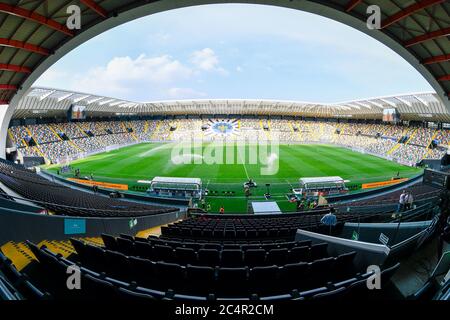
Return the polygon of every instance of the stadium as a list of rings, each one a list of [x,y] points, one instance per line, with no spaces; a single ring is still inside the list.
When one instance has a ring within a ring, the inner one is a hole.
[[[38,78],[56,61],[95,36],[131,20],[180,7],[212,3],[216,1],[188,1],[182,5],[165,1],[51,1],[0,1],[0,69],[0,300],[98,300],[199,302],[240,301],[267,303],[295,300],[313,301],[450,300],[450,272],[450,84],[449,2],[440,1],[382,1],[268,1],[273,5],[319,14],[367,33],[400,55],[424,77],[435,91],[392,95],[330,103],[267,99],[173,99],[145,102],[88,92],[33,85]],[[81,16],[88,27],[75,31],[65,26],[68,5],[81,4]],[[365,12],[370,5],[378,5],[383,15],[381,30],[366,30]]]

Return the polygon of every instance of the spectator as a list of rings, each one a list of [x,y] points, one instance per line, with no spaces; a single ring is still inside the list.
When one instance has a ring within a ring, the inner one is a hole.
[[[404,209],[408,210],[412,209],[414,200],[413,195],[411,191],[409,191],[406,195],[405,200],[405,204],[406,208]]]
[[[403,191],[400,196],[399,199],[398,207],[397,212],[403,212],[405,208],[406,198],[406,190],[403,190]]]

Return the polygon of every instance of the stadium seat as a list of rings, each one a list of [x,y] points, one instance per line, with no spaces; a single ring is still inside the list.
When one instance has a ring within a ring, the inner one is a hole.
[[[243,262],[243,255],[241,250],[239,249],[224,249],[226,250],[222,250],[221,257],[221,265],[225,267],[235,267],[242,266]]]
[[[116,238],[110,235],[105,234],[101,234],[102,239],[104,244],[107,249],[114,251],[119,251],[118,244],[117,246]]]
[[[130,271],[130,278],[141,286],[151,288],[157,288],[156,278],[157,278],[156,272],[155,263],[149,260],[136,257],[129,257],[129,261],[130,265],[129,269]]]
[[[356,255],[356,251],[352,251],[344,254],[342,254],[335,258],[335,261],[333,269],[333,276],[334,280],[341,280],[349,276],[354,273],[353,261]]]
[[[290,263],[301,262],[305,262],[309,261],[309,256],[310,248],[307,246],[304,246],[300,247],[294,247],[290,249],[288,257],[288,262]]]
[[[186,274],[187,282],[189,290],[194,294],[198,294],[205,295],[215,292],[215,269],[211,267],[199,266],[194,266],[188,265],[186,268]]]
[[[220,253],[218,250],[212,249],[200,249],[198,252],[198,259],[199,265],[204,266],[219,266],[220,264]]]
[[[230,268],[222,267],[218,269],[217,277],[217,284],[216,291],[218,295],[226,297],[229,296],[236,296],[236,294],[244,295],[248,294],[248,280],[247,275],[248,271],[247,268]]]
[[[288,260],[288,249],[284,248],[282,249],[272,249],[268,252],[266,260],[266,263],[270,265],[276,265],[280,266],[286,264]]]
[[[129,280],[130,274],[128,257],[123,254],[119,252],[107,250],[106,249],[105,254],[107,270],[107,274],[111,276],[121,278],[119,279]]]
[[[244,260],[245,264],[251,267],[256,266],[262,266],[265,264],[266,256],[266,251],[263,249],[249,249],[245,251],[244,256]]]
[[[310,252],[310,261],[312,261],[323,258],[327,256],[327,251],[328,243],[318,243],[320,244],[315,244],[311,245]]]
[[[308,283],[311,287],[318,285],[324,285],[333,278],[333,272],[332,268],[334,267],[334,258],[330,257],[317,260],[310,263],[309,273],[310,277],[308,277]]]
[[[174,261],[174,251],[171,246],[163,245],[155,245],[153,248],[153,259],[156,261],[162,261],[169,262]]]
[[[197,262],[197,255],[193,248],[187,248],[177,247],[175,250],[175,254],[177,263],[184,265],[190,264],[194,264],[194,266]]]
[[[265,266],[261,267],[255,267],[250,269],[249,278],[251,293],[255,293],[261,295],[273,293],[279,289],[278,284],[278,267],[274,266]]]
[[[133,240],[131,240],[128,238],[124,238],[121,236],[116,239],[117,247],[118,251],[126,255],[135,255],[134,249],[134,245]]]
[[[280,286],[287,291],[294,289],[303,289],[307,287],[306,279],[308,278],[309,274],[309,264],[305,262],[298,262],[300,263],[287,264],[281,268],[280,273]]]
[[[134,243],[134,247],[135,255],[139,257],[152,260],[153,258],[153,249],[150,243],[137,241],[137,242]]]
[[[121,300],[137,302],[145,302],[158,299],[155,296],[141,292],[138,292],[124,288],[118,288],[117,291],[118,298]]]
[[[168,290],[166,289],[171,289],[176,291],[179,288],[183,286],[184,280],[184,270],[180,265],[172,263],[168,263],[160,261],[155,263],[156,277],[156,281],[159,289]]]

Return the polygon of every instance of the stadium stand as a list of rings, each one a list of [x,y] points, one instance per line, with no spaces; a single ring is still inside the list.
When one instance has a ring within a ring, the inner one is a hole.
[[[424,159],[441,159],[447,151],[450,140],[450,130],[444,129],[434,129],[419,127],[402,127],[397,125],[381,124],[346,123],[333,123],[318,121],[303,121],[240,119],[239,124],[239,134],[232,139],[242,140],[257,139],[277,139],[282,142],[297,143],[305,143],[318,142],[336,144],[370,153],[412,166]],[[51,163],[59,163],[66,160],[81,157],[94,152],[103,151],[110,146],[122,146],[144,141],[181,141],[194,138],[208,140],[215,139],[214,136],[205,136],[202,127],[208,123],[197,119],[180,119],[175,121],[165,120],[144,120],[66,123],[46,124],[27,126],[10,127],[9,134],[22,156],[43,156]],[[429,149],[433,141],[438,141],[440,145],[435,148]],[[405,136],[409,137],[405,143],[398,142]],[[30,137],[37,145],[29,145]],[[69,140],[64,140],[59,137],[66,136]],[[211,119],[216,122],[221,119]]]
[[[0,181],[9,188],[13,190],[25,198],[32,201],[57,214],[71,216],[100,217],[109,217],[128,216],[133,217],[178,211],[174,208],[166,208],[121,200],[113,199],[103,196],[81,191],[67,187],[48,180],[27,169],[22,166],[0,159]]]

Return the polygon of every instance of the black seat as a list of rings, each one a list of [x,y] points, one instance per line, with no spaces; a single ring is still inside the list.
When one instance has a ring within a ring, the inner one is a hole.
[[[166,290],[171,289],[176,291],[184,286],[184,270],[180,265],[172,263],[168,263],[159,261],[155,265],[156,275],[157,279],[158,289]]]
[[[220,265],[220,253],[218,250],[212,249],[200,249],[198,252],[198,261],[199,265],[204,266],[210,266],[212,267]]]
[[[147,293],[139,292],[134,291],[123,288],[118,288],[118,296],[121,300],[137,302],[145,302],[153,300],[157,300],[157,297],[154,296]]]
[[[171,246],[163,245],[155,245],[153,248],[153,257],[155,261],[160,261],[169,262],[174,261],[174,251]]]
[[[239,249],[233,249],[229,250],[224,250],[222,251],[221,260],[221,265],[225,267],[235,267],[242,266],[243,264],[243,258],[242,251]]]
[[[247,238],[252,239],[257,238],[258,234],[257,230],[255,229],[248,229],[246,233],[247,237]]]
[[[117,251],[118,251],[118,247],[117,245],[116,238],[110,235],[105,234],[101,234],[102,239],[105,246],[108,250]]]
[[[215,292],[215,269],[211,267],[201,266],[194,266],[188,265],[186,268],[186,277],[188,285],[187,287],[189,291],[195,294],[205,295],[210,294]]]
[[[104,254],[105,252],[103,248],[96,246],[88,244],[87,243],[84,247],[86,255],[85,255],[84,259],[82,255],[81,259],[82,265],[96,271],[97,272],[105,272],[107,271],[107,267]]]
[[[255,267],[250,270],[249,275],[249,279],[251,291],[252,295],[254,293],[260,295],[272,294],[278,291],[278,267],[274,266],[263,266],[261,267]]]
[[[135,254],[134,249],[134,245],[133,241],[127,238],[124,238],[120,237],[116,239],[117,245],[117,250],[122,253],[128,256],[131,256]]]
[[[247,268],[228,268],[224,267],[218,269],[217,282],[216,292],[217,292],[219,296],[226,296],[224,297],[240,295],[245,296],[248,292]]]
[[[335,258],[335,261],[333,270],[334,276],[334,280],[340,280],[344,279],[354,273],[353,261],[356,254],[356,253],[357,252],[354,251],[343,254],[342,254]]]
[[[301,247],[294,247],[290,249],[288,258],[288,262],[290,263],[301,262],[305,262],[309,261],[309,254],[310,250],[308,246],[305,246]]]
[[[245,251],[244,256],[244,260],[245,264],[251,267],[256,266],[261,266],[265,265],[266,255],[266,251],[263,249],[250,249]]]
[[[218,243],[207,243],[205,244],[204,244],[203,248],[206,249],[212,249],[220,251],[222,250],[222,245]]]
[[[91,275],[87,274],[82,274],[82,282],[84,299],[95,300],[99,298],[107,300],[117,300],[118,296],[115,286],[109,282],[95,277]]]
[[[314,261],[315,260],[324,258],[328,256],[327,250],[328,244],[329,243],[320,243],[318,244],[313,244],[310,249],[310,261]]]
[[[130,280],[135,281],[139,285],[145,287],[152,288],[157,286],[156,280],[156,276],[155,263],[149,260],[141,258],[135,257],[129,257],[128,260],[129,260]]]
[[[197,255],[193,248],[189,248],[177,247],[175,250],[175,254],[177,263],[184,265],[191,264],[195,265],[197,262]]]
[[[346,291],[346,289],[345,287],[341,287],[336,289],[320,293],[318,293],[312,296],[312,299],[315,300],[327,300],[334,301],[339,300]]]
[[[107,274],[120,279],[128,281],[130,274],[128,257],[123,254],[119,252],[107,250],[105,252],[105,256],[107,264],[108,270]]]
[[[153,251],[152,245],[151,247],[150,243],[140,242],[135,242],[134,247],[135,255],[140,257],[143,258],[152,260],[153,258],[152,249]]]
[[[245,229],[237,229],[236,232],[236,238],[240,239],[244,239],[246,237],[246,233]]]
[[[311,287],[318,287],[327,284],[327,282],[333,279],[334,258],[330,257],[317,260],[310,263],[310,271],[309,284]]]
[[[184,242],[183,245],[183,247],[190,248],[197,252],[198,250],[202,248],[202,244],[201,243],[191,242]]]
[[[305,262],[300,262],[298,263],[287,264],[280,269],[280,287],[284,289],[287,293],[288,292],[293,289],[297,289],[301,290],[306,288],[306,280],[309,275],[309,264]]]
[[[225,229],[224,237],[227,239],[234,239],[236,237],[236,233],[234,229]]]
[[[272,249],[268,252],[266,260],[267,265],[276,265],[280,266],[285,264],[287,263],[288,253],[288,249],[284,248],[279,248],[281,249]]]

